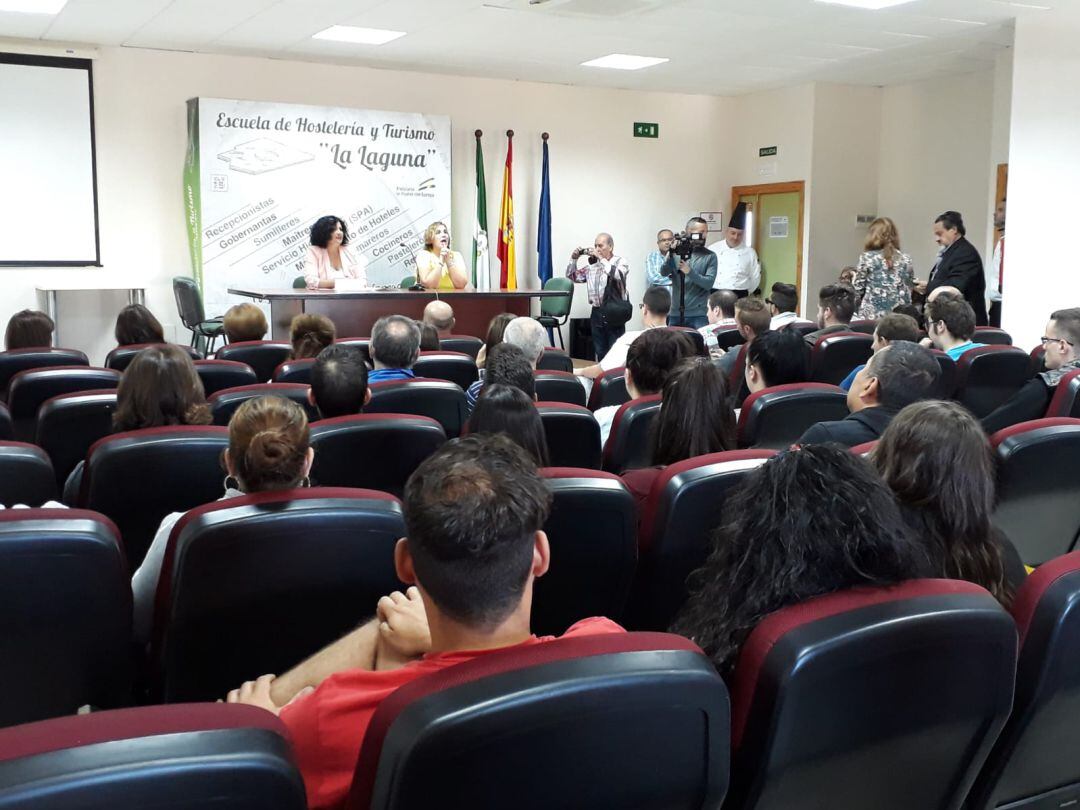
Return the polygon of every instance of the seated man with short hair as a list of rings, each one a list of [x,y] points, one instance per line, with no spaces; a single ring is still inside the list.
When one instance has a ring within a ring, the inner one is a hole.
[[[594,380],[607,371],[625,366],[629,347],[644,331],[666,326],[671,306],[671,292],[665,287],[654,286],[648,288],[643,295],[641,303],[643,329],[624,332],[613,344],[609,351],[595,364],[575,370],[576,375]]]
[[[930,351],[914,343],[903,341],[897,341],[883,348],[871,357],[865,368],[857,375],[847,396],[850,415],[842,420],[818,423],[807,429],[796,444],[802,445],[832,442],[850,447],[878,439],[897,412],[909,404],[932,397],[940,374],[940,366]]]
[[[798,320],[798,316],[795,311],[797,306],[797,290],[795,285],[782,282],[777,282],[772,285],[771,294],[767,301],[772,317],[770,327],[774,330],[781,329]]]
[[[748,345],[744,375],[748,392],[754,393],[770,387],[805,382],[809,379],[809,363],[808,350],[799,333],[793,330],[766,331]]]
[[[820,328],[805,335],[805,341],[812,348],[821,337],[840,332],[848,331],[856,306],[856,296],[853,288],[842,284],[828,284],[821,288],[819,295],[819,307],[817,321]]]
[[[534,371],[542,355],[547,344],[546,332],[539,322],[533,318],[522,316],[513,319],[505,327],[502,342],[519,347],[530,362]],[[486,380],[487,370],[487,360],[485,360],[485,369],[481,370],[481,379],[470,385],[466,392],[467,409],[470,414],[474,407]]]
[[[452,307],[447,302],[439,300],[433,300],[424,307],[422,321],[434,327],[440,339],[450,337],[456,322]]]
[[[747,297],[737,300],[735,307],[735,319],[738,330],[744,338],[746,343],[751,343],[759,336],[770,330],[771,318],[767,305],[762,299],[755,297]],[[740,351],[735,347],[724,355],[718,362],[718,366],[727,378],[731,376]]]
[[[504,342],[493,347],[486,363],[486,371],[480,391],[481,395],[484,388],[493,385],[511,386],[522,391],[531,399],[536,399],[535,386],[534,365],[519,346]]]
[[[703,336],[706,348],[712,358],[717,360],[724,356],[725,350],[719,347],[716,332],[721,329],[737,327],[735,317],[736,305],[739,299],[737,295],[731,290],[714,290],[707,300],[707,314],[708,324],[697,331]]]
[[[346,345],[332,344],[320,352],[312,366],[310,387],[308,393],[309,402],[316,407],[322,419],[358,414],[370,400],[371,395],[368,386],[368,372],[363,352],[358,348]]]
[[[876,352],[895,341],[919,342],[919,328],[916,320],[909,315],[894,312],[885,315],[877,321],[873,335],[872,352]],[[864,368],[866,364],[860,364],[852,370],[846,378],[838,385],[845,391],[849,391],[857,374]]]
[[[948,354],[952,360],[957,361],[968,350],[981,347],[986,344],[972,342],[975,331],[975,312],[969,303],[962,299],[955,299],[951,296],[939,295],[936,299],[927,303],[925,308],[927,333],[934,347]]]
[[[374,325],[369,349],[374,368],[368,377],[369,384],[390,380],[411,379],[416,378],[412,368],[417,359],[420,349],[421,331],[414,320],[400,315],[392,315],[379,318]]]
[[[407,483],[404,495],[406,534],[395,547],[394,560],[398,578],[417,587],[380,599],[376,617],[280,678],[267,674],[229,693],[228,701],[259,706],[280,716],[290,732],[291,743],[305,783],[310,809],[340,807],[348,794],[365,731],[380,703],[398,688],[421,677],[505,649],[522,650],[552,640],[529,632],[534,579],[548,571],[550,548],[542,528],[550,510],[551,494],[527,453],[508,437],[497,434],[472,436],[447,443],[422,463]],[[604,618],[589,618],[574,624],[562,638],[623,632],[621,627]]]

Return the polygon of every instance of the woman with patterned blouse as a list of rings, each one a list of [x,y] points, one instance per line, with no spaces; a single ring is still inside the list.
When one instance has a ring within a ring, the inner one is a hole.
[[[864,250],[860,257],[853,284],[859,304],[856,318],[875,320],[892,311],[896,305],[911,304],[911,294],[914,283],[914,271],[910,257],[900,251],[899,237],[895,224],[890,218],[877,218],[870,224]]]

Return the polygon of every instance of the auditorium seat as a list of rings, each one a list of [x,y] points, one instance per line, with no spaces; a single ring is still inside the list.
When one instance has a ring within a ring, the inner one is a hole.
[[[989,345],[998,345],[1011,346],[1013,342],[1010,334],[1002,329],[996,327],[986,326],[976,326],[974,331],[973,342],[982,343]]]
[[[604,407],[624,404],[630,400],[630,395],[626,388],[625,381],[625,367],[619,367],[604,372],[594,380],[588,400],[588,407],[592,412]]]
[[[367,363],[371,367],[372,363],[370,355],[370,337],[346,337],[335,339],[334,344],[350,346],[358,349],[362,352]]]
[[[88,450],[93,443],[113,432],[113,419],[117,406],[117,392],[113,390],[90,390],[56,396],[45,401],[38,410],[36,437],[35,442],[48,453],[55,473],[58,489],[62,488],[69,475],[86,456]]]
[[[457,384],[442,380],[416,378],[404,380],[394,380],[374,383],[370,386],[371,400],[364,408],[365,413],[413,414],[431,417],[440,423],[449,438],[454,438],[460,435],[461,430],[467,420],[467,409],[465,393]]]
[[[534,382],[537,400],[547,402],[565,402],[586,407],[586,392],[585,387],[577,377],[570,372],[539,370],[534,373]]]
[[[746,361],[749,345],[748,343],[743,343],[737,349],[733,348],[732,351],[738,351],[737,356],[726,381],[728,395],[737,394],[743,387],[745,380],[745,371]]]
[[[0,397],[6,401],[8,388],[12,377],[19,372],[31,369],[58,366],[89,366],[89,360],[83,352],[69,349],[41,347],[12,350],[0,352]]]
[[[317,486],[351,487],[379,490],[401,497],[407,480],[419,464],[448,440],[441,424],[429,417],[404,414],[362,414],[332,418],[311,425],[311,446],[316,450],[310,478]]]
[[[703,564],[711,550],[713,530],[729,519],[725,506],[731,493],[751,471],[776,454],[770,450],[741,450],[700,456],[666,466],[656,478],[641,510],[638,535],[639,555],[638,569],[628,612],[628,627],[642,630],[663,630],[669,627],[687,597],[687,576]]]
[[[1040,344],[1030,351],[1029,356],[1029,376],[1035,376],[1035,374],[1046,371],[1045,362],[1045,347]]]
[[[142,343],[116,347],[107,354],[104,367],[123,372],[138,353],[144,349],[156,346],[167,345],[160,343]],[[202,359],[202,355],[192,347],[184,345],[177,346],[186,352],[195,360]]]
[[[870,335],[853,332],[837,332],[819,337],[810,354],[810,380],[837,386],[856,367],[867,362],[871,355],[873,339]]]
[[[1063,417],[1080,418],[1080,369],[1065,373],[1055,388],[1054,393],[1045,415],[1047,417]]]
[[[1051,418],[1018,424],[995,433],[990,439],[997,456],[997,504],[992,521],[1012,540],[1025,564],[1035,566],[1073,550],[1080,530],[1080,419]]]
[[[1080,745],[1080,727],[1076,722],[1080,701],[1080,551],[1048,561],[1031,574],[1017,592],[1011,611],[1021,634],[1015,697],[1012,713],[965,805],[969,810],[988,810],[1007,807],[1022,810],[1075,807],[1080,800],[1080,763],[1074,755]]]
[[[176,523],[166,547],[156,596],[152,648],[161,676],[161,697],[166,703],[215,699],[238,685],[266,673],[282,673],[372,617],[379,598],[403,587],[394,570],[394,545],[406,532],[400,502],[390,494],[360,489],[314,487],[241,496],[193,508]]]
[[[44,450],[33,444],[10,441],[0,441],[0,505],[9,508],[17,504],[32,506],[39,506],[47,501],[55,499],[58,491],[55,473],[49,457]]]
[[[310,385],[298,383],[258,383],[219,390],[207,397],[215,425],[227,425],[238,408],[246,401],[262,396],[277,396],[293,401],[304,409],[311,423],[321,418],[317,408],[311,404],[308,395]]]
[[[47,400],[61,394],[93,390],[114,389],[118,386],[121,375],[115,370],[82,366],[57,366],[45,368],[33,369],[20,372],[11,379],[8,391],[8,406],[12,417],[15,438],[24,441],[33,441],[36,435],[38,409]]]
[[[849,449],[852,454],[862,456],[868,456],[876,447],[879,440],[875,440],[867,442],[850,447]]]
[[[10,412],[7,406],[4,402],[0,401],[0,440],[11,440],[14,435],[14,430]]]
[[[448,337],[440,339],[440,347],[442,351],[469,354],[475,362],[481,348],[485,342],[476,336],[450,334]]]
[[[259,381],[254,371],[247,364],[234,361],[213,359],[215,360],[199,360],[194,363],[198,375],[204,387],[204,393],[207,397],[220,390],[259,383]]]
[[[543,351],[537,363],[537,370],[563,371],[569,373],[573,372],[573,362],[566,351],[547,347]]]
[[[183,511],[217,500],[224,493],[222,453],[228,446],[228,429],[216,426],[169,426],[114,434],[98,441],[89,449],[79,495],[78,506],[104,513],[119,527],[132,574],[138,568],[162,519],[169,513]]]
[[[799,320],[791,322],[782,328],[787,328],[795,330],[804,336],[821,328],[816,322],[805,320]]]
[[[872,336],[875,332],[877,325],[877,320],[871,319],[854,319],[848,325],[848,331]]]
[[[635,808],[639,810],[686,810],[721,806],[729,780],[729,714],[727,688],[695,644],[675,635],[632,633],[595,635],[556,640],[526,648],[497,651],[413,681],[380,702],[364,738],[346,810],[413,810],[417,808],[514,808],[518,810],[547,810],[551,808]]]
[[[445,380],[455,383],[465,391],[478,379],[478,369],[475,362],[475,357],[459,352],[441,351],[437,352],[429,351],[421,351],[412,369],[417,377]]]
[[[667,326],[666,329],[673,331],[677,331],[683,334],[693,343],[695,351],[698,355],[703,356],[707,354],[704,337],[697,329],[683,326]]]
[[[1016,629],[1012,620],[991,595],[974,584],[950,580],[915,580],[887,588],[858,588],[823,596],[774,612],[758,624],[742,647],[732,679],[732,787],[724,810],[763,810],[767,808],[872,808],[876,810],[954,810],[960,807],[1007,717],[1012,700],[1016,660]]]
[[[0,511],[0,661],[0,689],[5,697],[0,702],[0,725],[12,725],[73,713],[85,704],[103,708],[124,706],[132,699],[129,661],[132,617],[130,577],[116,526],[99,514],[81,510],[55,509],[10,509]],[[4,764],[0,766],[0,807],[10,807],[5,801],[8,782]],[[4,746],[0,743],[0,759],[4,759]]]
[[[966,350],[957,361],[957,385],[955,398],[979,418],[986,416],[1016,393],[1030,377],[1030,357],[1022,350],[1009,346],[994,345]]]
[[[272,378],[277,367],[288,360],[292,351],[292,345],[286,341],[276,341],[259,340],[233,343],[223,346],[215,355],[216,359],[229,360],[245,363],[253,369],[259,382],[267,382]]]
[[[288,360],[278,365],[272,374],[271,381],[275,383],[289,383],[310,385],[311,379],[311,370],[315,361],[313,357],[296,360]]]
[[[540,401],[536,405],[544,429],[551,465],[555,467],[572,467],[600,470],[603,451],[600,444],[600,428],[592,412],[581,406],[569,403]]]
[[[764,389],[749,395],[743,403],[738,422],[738,442],[740,447],[784,449],[796,442],[808,428],[819,422],[841,420],[849,415],[845,392],[837,386],[820,383],[794,383]]]
[[[936,387],[935,398],[947,400],[954,396],[958,382],[958,372],[956,363],[948,354],[937,349],[930,349],[931,353],[938,362],[940,373]]]
[[[0,806],[8,810],[95,810],[99,808],[187,808],[195,810],[305,810],[305,791],[282,722],[265,710],[246,705],[194,704],[182,706],[150,706],[59,718],[0,731]]]
[[[637,549],[635,504],[632,495],[617,476],[595,470],[549,467],[541,471],[552,493],[552,508],[544,527],[551,547],[550,571],[535,581],[532,611],[532,631],[539,635],[559,635],[578,620],[601,615],[619,623],[622,619],[636,567]]]
[[[650,439],[650,428],[660,412],[662,396],[658,394],[641,397],[624,403],[615,414],[612,421],[608,439],[603,449],[602,469],[613,473],[620,474],[627,470],[650,466],[652,462]]]
[[[715,333],[717,340],[718,347],[727,351],[746,342],[745,338],[739,330],[739,326],[727,326],[718,328]]]

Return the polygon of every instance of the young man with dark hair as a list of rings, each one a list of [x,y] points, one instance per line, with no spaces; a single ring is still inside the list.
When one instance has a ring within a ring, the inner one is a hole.
[[[475,435],[449,442],[424,461],[408,481],[404,495],[406,537],[398,541],[393,558],[399,579],[416,586],[380,599],[376,617],[283,676],[265,675],[229,693],[228,701],[255,705],[279,715],[289,730],[292,746],[304,780],[310,809],[339,807],[347,795],[364,735],[379,704],[400,687],[423,676],[508,648],[525,648],[551,640],[530,634],[530,617],[534,579],[547,572],[550,555],[548,539],[542,529],[550,508],[551,494],[527,453],[504,435]],[[618,633],[623,629],[607,619],[593,618],[577,622],[562,637]]]
[[[919,329],[916,320],[909,315],[895,312],[885,315],[877,321],[873,337],[872,352],[874,353],[896,341],[905,341],[915,343],[919,342]],[[864,368],[866,364],[860,364],[840,383],[839,387],[846,391],[850,390],[852,384],[857,374]]]
[[[735,307],[735,317],[737,328],[746,343],[752,343],[756,338],[771,330],[771,314],[765,302],[757,297],[746,297],[738,300]],[[739,354],[739,348],[735,347],[727,353],[716,363],[726,378],[730,377]]]
[[[853,288],[842,284],[828,284],[821,288],[819,295],[819,308],[817,318],[819,329],[805,335],[805,341],[812,349],[819,338],[834,333],[847,331],[856,307],[856,297]]]
[[[1066,374],[1080,368],[1080,308],[1070,308],[1052,312],[1043,337],[1045,371],[1037,374],[1008,400],[980,421],[988,434],[1022,422],[1042,418],[1045,414],[1057,387]]]
[[[955,299],[950,296],[940,296],[926,304],[926,320],[928,337],[936,348],[946,353],[956,362],[965,351],[986,345],[972,341],[976,323],[974,311],[967,301]]]
[[[672,302],[671,293],[668,288],[655,286],[645,290],[640,306],[642,313],[643,329],[625,332],[614,342],[610,349],[598,363],[575,370],[576,375],[595,380],[606,371],[625,366],[629,347],[644,331],[666,326]]]
[[[499,384],[518,388],[532,399],[536,399],[535,388],[534,365],[519,346],[503,342],[494,346],[486,361],[483,387]]]
[[[809,377],[809,363],[808,350],[799,333],[793,330],[771,330],[761,334],[750,343],[746,357],[746,365],[744,374],[747,390],[752,393],[770,387],[807,381]]]
[[[735,325],[735,314],[736,304],[739,299],[735,292],[731,290],[715,290],[708,296],[708,327],[702,328],[712,328]]]
[[[878,439],[897,412],[909,404],[932,397],[940,374],[940,366],[929,350],[911,342],[897,341],[875,353],[864,369],[856,376],[847,397],[850,415],[842,420],[818,423],[810,427],[798,441],[798,445],[817,444],[832,442],[850,447]]]
[[[547,344],[547,337],[544,329],[535,318],[524,316],[512,319],[505,327],[502,343],[518,347],[522,352],[534,371]],[[481,378],[469,386],[465,393],[467,410],[471,414],[483,388],[488,382],[488,366],[485,360],[485,369],[481,371]]]
[[[796,313],[797,301],[797,290],[795,285],[782,282],[777,282],[772,285],[770,297],[766,300],[772,317],[770,328],[776,331],[799,319]]]
[[[356,347],[338,344],[333,344],[321,351],[311,369],[311,380],[308,396],[309,402],[319,410],[320,416],[324,419],[360,413],[371,397],[368,385],[368,371],[362,351]]]
[[[418,356],[420,348],[421,332],[415,321],[402,315],[392,315],[379,318],[373,327],[370,348],[374,369],[368,376],[369,384],[388,380],[411,379],[415,377],[412,367]]]

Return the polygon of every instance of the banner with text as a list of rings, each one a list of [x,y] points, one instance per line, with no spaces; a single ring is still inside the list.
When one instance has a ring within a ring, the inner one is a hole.
[[[438,219],[450,225],[451,183],[451,129],[449,117],[247,101],[199,98],[188,100],[188,145],[184,176],[186,220],[193,274],[202,289],[207,316],[219,315],[236,300],[225,290],[240,287],[288,289],[303,271],[311,224],[322,215],[333,214],[346,221],[352,249],[368,258],[368,281],[373,285],[397,286],[404,276],[414,275],[413,253],[422,247],[424,229]]]

